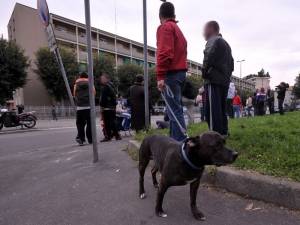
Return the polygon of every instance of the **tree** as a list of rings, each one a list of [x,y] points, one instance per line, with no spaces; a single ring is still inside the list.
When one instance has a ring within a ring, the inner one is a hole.
[[[196,89],[200,89],[203,85],[203,80],[201,76],[197,75],[189,75],[191,76],[187,76],[187,78],[193,85]]]
[[[26,83],[27,71],[26,71],[29,66],[28,58],[24,54],[24,50],[21,49],[15,42],[11,41],[7,41],[2,38],[0,40],[0,104],[3,104],[7,99],[12,99],[13,95],[13,91],[24,86]]]
[[[36,53],[36,64],[37,68],[35,72],[37,73],[45,86],[50,96],[52,96],[55,100],[59,102],[67,98],[67,92],[64,81],[62,77],[60,69],[58,64],[53,53],[52,54],[48,48],[40,48]],[[65,49],[66,48],[61,48],[60,51],[62,59],[66,72],[71,90],[74,83],[78,74],[79,65],[78,65],[75,54],[73,51]]]
[[[266,70],[262,69],[256,74],[251,74],[245,77],[244,79],[247,79],[245,80],[255,77],[270,77],[270,76],[269,72],[265,72],[265,71]]]
[[[151,105],[154,105],[161,97],[161,95],[157,87],[156,72],[155,68],[150,68],[149,71],[149,92],[151,97],[150,101],[151,99]]]
[[[139,74],[143,74],[143,69],[142,67],[135,64],[125,64],[118,67],[117,75],[118,79],[118,89],[120,94],[124,96],[128,93],[128,88],[132,85],[134,84],[136,76]]]
[[[300,73],[296,78],[296,82],[293,89],[293,93],[297,99],[300,99]]]

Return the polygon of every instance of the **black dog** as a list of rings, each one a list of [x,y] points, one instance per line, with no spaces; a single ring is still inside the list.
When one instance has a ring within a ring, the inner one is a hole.
[[[208,132],[201,135],[187,139],[184,144],[179,143],[168,137],[164,136],[151,136],[144,139],[141,146],[139,154],[139,171],[140,175],[139,186],[139,190],[140,198],[143,199],[146,197],[144,187],[144,176],[146,168],[152,158],[154,162],[154,166],[151,171],[154,186],[158,188],[157,198],[155,211],[157,216],[163,217],[167,217],[167,215],[163,210],[162,205],[164,196],[167,190],[171,186],[180,186],[190,183],[190,200],[192,215],[198,220],[205,220],[204,216],[198,209],[196,203],[196,199],[201,177],[204,170],[205,165],[213,165],[220,166],[232,163],[236,160],[238,153],[225,147],[225,141],[222,136],[215,132]],[[159,186],[156,178],[156,174],[159,170],[161,177],[159,184]]]

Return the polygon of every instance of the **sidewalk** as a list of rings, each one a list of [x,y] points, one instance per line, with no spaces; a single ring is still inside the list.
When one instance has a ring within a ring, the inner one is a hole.
[[[198,203],[200,208],[205,214],[207,218],[207,222],[198,222],[192,218],[189,207],[189,193],[188,186],[171,188],[165,198],[164,206],[169,218],[159,218],[154,215],[154,209],[156,194],[156,190],[152,187],[149,169],[146,173],[145,185],[148,196],[145,200],[138,199],[138,174],[136,162],[132,161],[124,150],[129,140],[124,140],[120,142],[113,142],[99,145],[100,157],[100,162],[96,164],[91,163],[91,146],[78,147],[74,145],[59,146],[29,151],[21,150],[12,154],[0,156],[0,224],[11,225],[40,225],[44,224],[96,225],[191,225],[195,224],[214,225],[291,225],[300,224],[300,214],[260,202],[245,199],[223,192],[202,187],[199,191]]]

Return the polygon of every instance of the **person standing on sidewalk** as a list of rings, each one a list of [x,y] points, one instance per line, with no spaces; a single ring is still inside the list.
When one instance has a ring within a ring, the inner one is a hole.
[[[114,136],[117,140],[121,140],[121,137],[117,129],[116,122],[116,107],[117,103],[116,96],[116,91],[114,86],[110,79],[109,75],[105,73],[102,73],[100,77],[100,82],[102,86],[102,89],[100,99],[100,103],[102,118],[104,126],[104,139],[100,141],[103,142],[109,142]]]
[[[90,144],[92,143],[91,125],[90,112],[89,91],[88,77],[87,73],[83,72],[82,72],[79,77],[76,81],[74,87],[73,94],[75,98],[76,104],[76,124],[78,133],[76,139],[77,143],[80,145],[84,145],[86,136],[88,140],[89,145]]]
[[[145,103],[144,84],[144,80],[143,75],[137,75],[136,78],[134,85],[131,86],[129,90],[129,102],[131,109],[131,127],[137,132],[144,130],[145,130]]]
[[[211,21],[206,23],[204,30],[204,36],[207,43],[204,52],[204,58],[202,71],[205,82],[206,100],[206,116],[208,124],[211,130],[218,132],[222,135],[227,136],[228,134],[228,122],[226,110],[226,102],[231,76],[234,69],[234,63],[230,47],[228,43],[224,40],[220,34],[220,29],[219,24],[215,21]]]
[[[235,91],[235,95],[232,100],[234,114],[234,118],[240,118],[241,116],[242,102],[240,96],[239,96],[237,91]]]
[[[156,66],[157,84],[159,90],[165,93],[166,100],[177,119],[173,118],[171,111],[167,108],[167,113],[170,119],[170,137],[181,142],[185,140],[186,136],[181,128],[186,129],[183,111],[182,100],[182,90],[186,78],[187,66],[187,42],[182,32],[177,24],[175,13],[175,8],[173,4],[169,2],[164,2],[161,6],[159,12],[159,16],[161,24],[157,30],[157,62]],[[180,122],[181,127],[177,124],[176,119]],[[170,94],[167,88],[170,88],[172,94]]]

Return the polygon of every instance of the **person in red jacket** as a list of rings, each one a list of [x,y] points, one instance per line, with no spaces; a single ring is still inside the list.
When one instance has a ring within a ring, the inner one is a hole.
[[[174,5],[169,2],[164,2],[160,8],[159,15],[161,24],[157,30],[157,62],[156,66],[157,82],[158,89],[165,92],[166,99],[177,119],[180,123],[182,128],[186,129],[186,128],[181,100],[182,96],[182,89],[186,78],[187,64],[187,42],[183,34],[177,24]],[[170,136],[178,141],[183,141],[186,139],[186,135],[182,131],[176,121],[171,114],[169,109],[166,110],[170,119]],[[174,96],[167,95],[166,86],[170,88]]]
[[[236,118],[240,118],[241,116],[242,102],[240,96],[239,96],[237,91],[236,90],[235,95],[232,101],[233,109],[234,113],[234,117]]]

